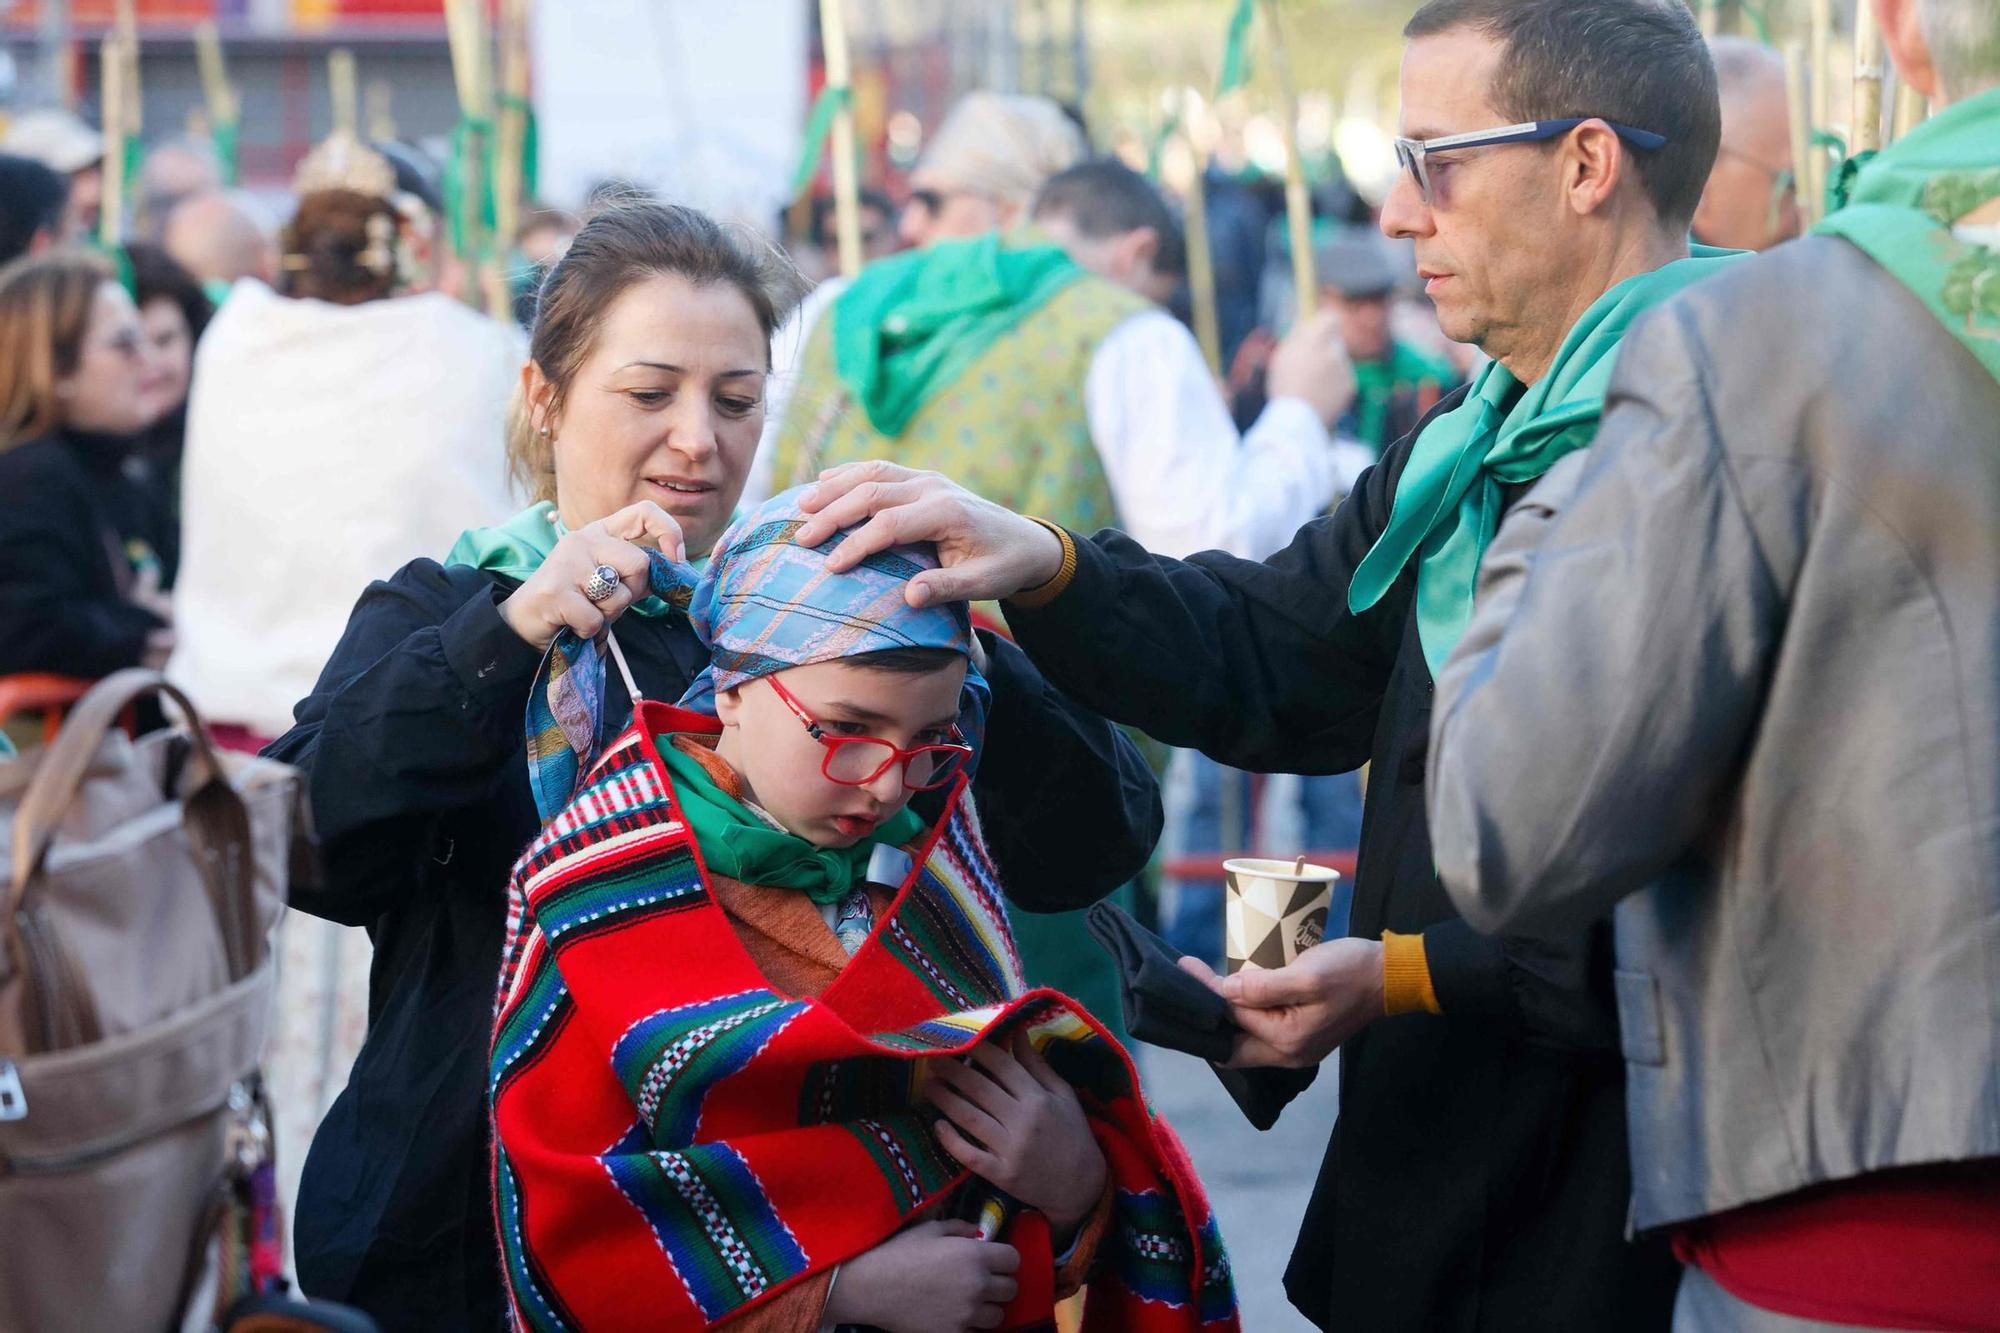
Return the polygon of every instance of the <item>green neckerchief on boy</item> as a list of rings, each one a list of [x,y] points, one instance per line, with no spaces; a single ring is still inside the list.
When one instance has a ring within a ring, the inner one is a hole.
[[[676,794],[709,870],[745,884],[798,890],[820,906],[837,904],[863,881],[872,849],[878,842],[901,847],[922,834],[925,821],[906,806],[868,837],[848,848],[820,848],[789,832],[774,829],[745,804],[722,789],[700,762],[664,737],[657,750],[672,774]]]
[[[544,501],[528,507],[501,525],[465,530],[446,556],[445,565],[460,565],[490,571],[522,583],[535,573],[567,530],[552,502]],[[659,596],[650,596],[630,606],[630,612],[643,616],[659,616],[673,608]]]
[[[1487,365],[1460,406],[1434,419],[1416,442],[1399,480],[1389,522],[1350,580],[1348,603],[1354,613],[1366,612],[1385,595],[1414,556],[1418,561],[1416,606],[1421,644],[1430,670],[1436,674],[1470,622],[1478,566],[1499,525],[1506,487],[1538,479],[1568,453],[1588,446],[1595,435],[1620,342],[1634,318],[1740,257],[1739,253],[1695,246],[1691,256],[1616,284],[1588,308],[1569,331],[1547,373],[1525,389],[1497,360]]]
[[[1955,224],[2000,197],[2000,88],[1994,88],[1944,109],[1859,167],[1845,207],[1819,224],[1814,231],[1846,238],[1908,288],[1996,380],[2000,380],[2000,249],[1953,233]]]
[[[840,380],[881,435],[898,437],[935,389],[947,385],[999,339],[1085,272],[1065,252],[1031,233],[1009,246],[996,231],[975,238],[945,242],[868,265],[835,300],[831,311],[834,366]]]

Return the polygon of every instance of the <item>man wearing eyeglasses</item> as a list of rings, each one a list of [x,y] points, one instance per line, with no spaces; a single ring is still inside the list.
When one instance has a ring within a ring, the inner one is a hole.
[[[1007,512],[936,477],[868,463],[829,476],[803,506],[818,515],[802,542],[866,519],[833,566],[899,540],[937,538],[945,566],[912,582],[911,597],[1002,597],[1018,640],[1065,689],[1109,716],[1244,769],[1327,774],[1373,763],[1348,937],[1310,948],[1291,967],[1215,981],[1245,1032],[1234,1058],[1278,1105],[1335,1049],[1342,1051],[1340,1115],[1287,1277],[1288,1295],[1319,1327],[1411,1333],[1666,1329],[1678,1271],[1661,1243],[1625,1241],[1629,1180],[1610,939],[1601,921],[1534,943],[1477,935],[1455,911],[1434,870],[1424,811],[1432,672],[1466,624],[1478,559],[1508,506],[1563,456],[1589,446],[1621,335],[1634,316],[1732,260],[1689,257],[1687,229],[1717,149],[1719,112],[1713,64],[1691,15],[1678,0],[1428,0],[1411,20],[1401,76],[1402,172],[1383,210],[1382,229],[1409,241],[1446,334],[1481,346],[1495,361],[1391,448],[1336,513],[1306,525],[1287,549],[1261,564],[1209,552],[1180,561],[1150,555],[1115,531],[1087,538]]]
[[[1693,221],[1693,233],[1702,243],[1723,248],[1762,251],[1798,235],[1802,224],[1792,153],[1785,62],[1772,48],[1746,38],[1725,36],[1711,40],[1722,106],[1722,135],[1718,154]]]

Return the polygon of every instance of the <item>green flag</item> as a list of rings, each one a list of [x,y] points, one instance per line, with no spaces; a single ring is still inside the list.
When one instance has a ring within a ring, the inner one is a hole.
[[[531,202],[539,198],[539,133],[538,120],[532,103],[525,97],[502,93],[497,100],[500,108],[519,112],[521,117],[521,129],[519,175],[522,197]]]
[[[1248,35],[1254,14],[1255,0],[1239,0],[1229,22],[1217,91],[1218,99],[1246,84],[1249,74]]]
[[[842,108],[851,104],[851,92],[847,87],[829,84],[823,87],[814,104],[804,131],[804,141],[800,158],[794,172],[789,197],[795,199],[809,186],[824,155],[827,141],[838,113]]]
[[[239,183],[239,144],[240,124],[236,119],[216,123],[211,130],[211,142],[218,161],[222,185],[233,188]]]
[[[494,124],[489,117],[462,115],[452,132],[440,190],[444,197],[446,221],[452,249],[457,256],[473,262],[483,261],[490,252],[496,211],[493,177]],[[467,172],[477,172],[475,198],[467,200]],[[473,253],[473,238],[479,238],[478,253]]]

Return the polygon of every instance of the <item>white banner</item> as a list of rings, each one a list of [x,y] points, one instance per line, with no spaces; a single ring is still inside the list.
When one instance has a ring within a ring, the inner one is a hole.
[[[534,99],[539,120],[541,192],[550,203],[574,207],[599,182],[613,177],[654,189],[666,198],[770,229],[782,205],[801,144],[807,85],[809,0],[564,0],[535,6],[533,40]]]

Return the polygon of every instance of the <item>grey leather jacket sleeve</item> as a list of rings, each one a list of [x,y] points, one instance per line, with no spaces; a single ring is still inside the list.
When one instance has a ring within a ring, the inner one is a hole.
[[[1508,513],[1482,565],[1473,622],[1437,680],[1428,800],[1437,869],[1458,910],[1478,929],[1553,938],[1600,920],[1621,897],[1646,883],[1686,847],[1742,755],[1781,625],[1780,598],[1750,522],[1744,483],[1720,446],[1701,376],[1671,308],[1646,319],[1627,338],[1599,434],[1590,450],[1563,460]]]

